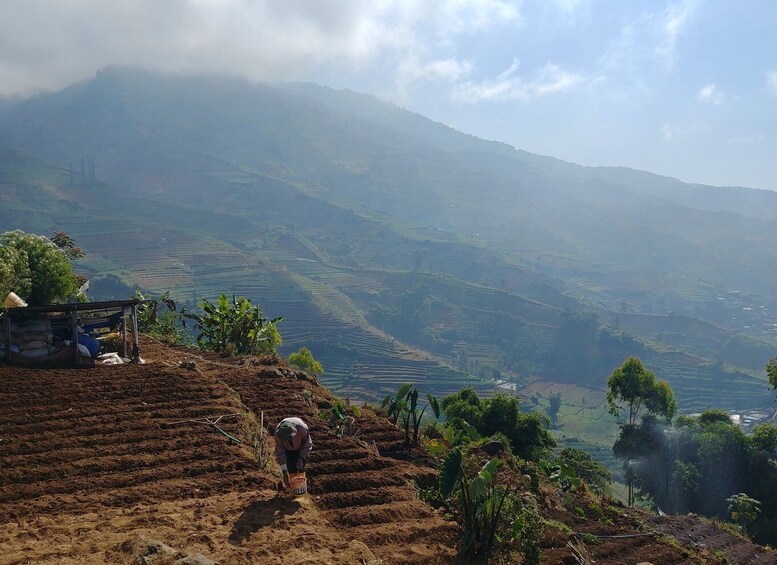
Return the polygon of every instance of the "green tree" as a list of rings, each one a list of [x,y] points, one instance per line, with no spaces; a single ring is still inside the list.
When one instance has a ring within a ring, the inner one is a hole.
[[[668,479],[663,482],[663,491],[657,486],[656,473],[651,471],[639,473],[632,462],[636,460],[656,457],[666,439],[662,439],[655,425],[655,417],[660,416],[670,422],[677,411],[677,404],[670,386],[665,381],[657,381],[653,372],[646,369],[638,358],[633,356],[626,359],[622,366],[614,370],[607,380],[607,401],[609,412],[620,420],[620,434],[613,447],[616,457],[622,459],[628,487],[628,505],[633,504],[635,482],[654,495],[659,492],[663,492],[666,499]],[[668,461],[664,461],[665,475],[669,474]]]
[[[582,450],[575,448],[567,447],[560,451],[557,458],[558,461],[565,464],[574,470],[578,478],[586,481],[594,491],[602,493],[607,491],[612,480],[612,476],[605,466],[593,460],[590,454]]]
[[[74,298],[79,286],[78,278],[74,272],[69,256],[51,240],[45,236],[30,234],[17,230],[0,234],[0,293],[4,298],[9,292],[13,291],[32,306],[43,305]]]
[[[766,369],[770,385],[775,389],[777,389],[777,358],[769,360],[767,364]]]
[[[324,373],[324,368],[322,364],[314,358],[311,351],[306,347],[301,347],[298,352],[290,354],[288,358],[289,363],[313,374],[320,375]]]
[[[548,397],[549,402],[549,406],[546,411],[550,419],[553,426],[556,426],[558,419],[558,413],[560,409],[562,402],[562,396],[561,392],[554,394],[550,394]]]
[[[718,423],[730,425],[734,425],[728,413],[723,410],[715,408],[711,408],[704,411],[698,418],[698,423],[704,426]]]
[[[460,426],[462,421],[470,424],[481,436],[491,436],[498,432],[502,433],[509,439],[513,452],[517,455],[526,459],[536,459],[543,451],[555,446],[555,442],[546,428],[547,422],[545,418],[535,413],[526,414],[521,411],[518,397],[503,393],[498,393],[489,399],[481,399],[473,389],[466,388],[445,397],[442,402],[442,408],[451,426]]]
[[[728,511],[732,519],[740,525],[745,532],[747,532],[747,525],[755,520],[761,511],[761,502],[750,497],[744,493],[739,493],[726,499],[729,504]]]
[[[281,337],[275,325],[282,320],[282,316],[271,320],[264,319],[260,308],[251,304],[250,300],[244,297],[232,297],[231,302],[225,294],[221,294],[216,304],[204,299],[199,303],[204,314],[186,313],[185,317],[195,322],[194,330],[199,331],[196,341],[200,348],[221,353],[223,355],[246,354],[250,355],[265,354],[273,354],[281,343]]]
[[[754,448],[762,452],[768,457],[774,457],[777,453],[777,427],[771,424],[760,424],[755,427],[749,439],[749,440]]]
[[[627,416],[626,424],[631,426],[636,425],[642,409],[655,415],[661,416],[670,421],[677,411],[677,404],[669,384],[664,381],[657,381],[653,372],[645,368],[641,361],[636,357],[631,356],[627,359],[621,367],[614,370],[607,381],[607,401],[609,412],[617,418],[621,418],[625,412]]]
[[[483,406],[479,397],[474,389],[470,387],[465,387],[457,392],[443,398],[441,405],[444,413],[450,422],[455,424],[456,421],[461,420],[465,421],[474,427],[478,430],[483,428]]]

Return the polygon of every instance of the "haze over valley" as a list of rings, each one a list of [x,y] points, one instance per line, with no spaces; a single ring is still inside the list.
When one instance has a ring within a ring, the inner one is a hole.
[[[78,267],[93,280],[92,298],[125,297],[136,287],[155,294],[168,291],[191,306],[226,290],[257,302],[268,316],[282,315],[283,351],[309,346],[325,365],[324,382],[342,394],[375,399],[410,378],[442,394],[470,384],[486,392],[498,381],[541,399],[557,392],[593,420],[608,420],[602,404],[585,406],[587,395],[603,390],[605,377],[629,355],[638,355],[660,378],[668,380],[686,412],[719,406],[738,411],[771,407],[773,401],[763,368],[773,354],[777,329],[777,258],[772,244],[777,233],[777,192],[697,185],[626,168],[584,167],[467,135],[373,97],[308,83],[256,84],[225,75],[163,73],[110,66],[86,81],[4,107],[0,121],[0,225],[37,233],[67,230],[88,254]]]

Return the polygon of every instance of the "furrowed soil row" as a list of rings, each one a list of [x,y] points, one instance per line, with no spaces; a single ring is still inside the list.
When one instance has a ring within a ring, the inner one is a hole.
[[[89,511],[101,507],[200,496],[212,493],[247,490],[272,485],[254,472],[255,463],[245,449],[233,445],[213,428],[199,423],[172,424],[178,421],[229,414],[242,414],[245,410],[225,385],[219,381],[188,371],[179,375],[161,368],[122,366],[118,368],[98,367],[88,370],[15,370],[0,381],[0,427],[3,431],[3,443],[0,452],[0,515],[30,516],[42,510],[47,513]],[[222,429],[238,436],[242,418],[229,418],[220,422]]]
[[[10,455],[27,455],[44,454],[54,450],[79,448],[84,449],[99,449],[111,444],[118,447],[127,444],[135,444],[149,440],[159,442],[201,436],[208,429],[203,425],[188,427],[182,426],[176,429],[166,429],[149,425],[129,430],[121,428],[106,434],[71,434],[66,438],[62,438],[54,434],[35,436],[25,436],[18,438],[14,449],[9,449],[6,453]],[[216,433],[214,429],[211,433]]]
[[[173,392],[159,400],[148,398],[136,398],[134,403],[122,399],[110,398],[111,402],[122,403],[114,409],[84,409],[84,400],[63,396],[58,405],[72,403],[71,407],[59,412],[54,412],[50,409],[40,409],[37,405],[35,409],[5,410],[4,419],[23,424],[20,420],[25,420],[38,423],[45,423],[51,421],[67,421],[86,418],[99,418],[107,416],[123,414],[132,415],[137,413],[170,406],[176,407],[201,404],[202,400],[218,396],[221,392],[217,388],[197,394],[188,395],[183,392],[179,393]],[[0,404],[0,409],[5,409],[10,403]],[[96,399],[92,397],[88,401],[92,402]],[[72,407],[78,405],[78,410]]]
[[[225,476],[221,471],[186,479],[176,475],[173,479],[157,479],[152,482],[139,483],[119,490],[114,487],[92,489],[56,494],[44,493],[37,497],[26,499],[22,502],[0,503],[0,514],[11,519],[33,516],[42,512],[48,514],[64,512],[71,514],[92,512],[98,507],[122,507],[129,508],[134,504],[191,498],[202,498],[234,491],[246,491],[264,488],[271,488],[271,484],[258,478],[252,473],[243,472]]]
[[[209,361],[207,356],[198,356],[196,372],[157,366],[96,367],[89,370],[13,370],[0,378],[0,469],[0,515],[8,520],[31,521],[36,516],[76,516],[113,508],[127,510],[138,507],[273,490],[277,479],[258,471],[250,450],[233,443],[208,424],[184,421],[237,414],[218,423],[228,433],[242,439],[247,408],[271,432],[282,418],[296,414],[309,423],[315,446],[308,467],[310,503],[317,506],[322,526],[336,532],[338,539],[364,541],[378,558],[391,563],[449,563],[452,552],[443,542],[457,533],[455,525],[442,519],[417,498],[411,479],[429,474],[431,470],[375,454],[373,443],[381,450],[402,445],[403,433],[367,409],[355,422],[356,437],[338,437],[319,414],[326,413],[339,400],[302,374],[279,365],[262,366],[249,359],[232,365],[215,357]],[[250,543],[261,542],[266,536],[256,533]],[[178,352],[159,349],[170,359]],[[250,514],[251,504],[243,507],[245,516]],[[110,528],[123,528],[121,519]],[[383,529],[392,535],[377,536]]]
[[[120,473],[127,473],[139,471],[150,468],[158,468],[160,464],[159,458],[153,454],[145,454],[140,455],[120,456],[110,455],[102,457],[85,458],[77,462],[70,462],[58,466],[39,469],[21,468],[15,469],[9,465],[0,481],[0,488],[5,484],[13,484],[18,485],[54,479],[63,476],[73,479],[84,477],[95,477]],[[168,466],[187,465],[192,462],[205,460],[216,457],[225,447],[210,445],[196,450],[190,449],[174,452],[164,458],[164,465]]]
[[[309,423],[314,444],[307,471],[309,491],[328,520],[348,536],[365,542],[378,557],[392,563],[450,563],[455,552],[439,542],[456,534],[455,525],[442,519],[417,498],[414,489],[409,483],[413,476],[426,475],[430,472],[387,457],[377,457],[369,446],[374,439],[379,448],[388,445],[402,447],[403,433],[386,421],[365,410],[355,421],[358,437],[338,437],[317,415],[335,403],[331,395],[315,383],[278,377],[259,378],[262,394],[258,394],[255,381],[251,384],[228,379],[230,386],[239,393],[243,402],[255,413],[263,410],[269,431],[284,417],[297,414]],[[314,398],[314,406],[285,398],[301,396],[303,390],[311,391],[307,395]],[[406,544],[417,544],[422,550],[409,549]],[[391,535],[377,535],[384,527]],[[397,546],[407,549],[398,551]]]
[[[56,479],[39,481],[34,484],[5,486],[0,487],[0,501],[14,501],[46,495],[61,494],[71,494],[78,491],[93,492],[126,488],[134,485],[179,477],[194,477],[214,473],[227,474],[245,469],[246,464],[242,462],[231,462],[226,464],[212,461],[197,461],[191,459],[183,463],[189,463],[184,470],[176,466],[167,466],[137,469],[128,476],[123,473],[117,477],[115,471],[100,472],[87,476],[78,476],[67,477],[67,482],[63,482],[60,478]]]
[[[150,501],[178,500],[190,498],[198,498],[231,492],[251,490],[258,488],[268,488],[268,484],[244,474],[226,475],[220,471],[187,478],[176,475],[171,478],[158,477],[153,482],[143,482],[122,488],[115,486],[106,486],[51,494],[47,493],[6,504],[0,504],[0,509],[4,516],[14,517],[33,516],[43,509],[47,515],[63,513],[71,514],[88,513],[96,508],[109,507],[128,507],[138,503],[146,504]]]
[[[148,455],[160,455],[187,449],[193,449],[206,448],[210,442],[186,435],[168,440],[151,440],[147,437],[130,438],[137,441],[128,440],[116,445],[101,445],[90,449],[78,448],[56,448],[52,451],[45,451],[34,454],[29,454],[18,455],[12,458],[0,457],[3,465],[8,469],[16,467],[28,469],[47,464],[64,463],[74,464],[83,460],[111,456],[137,456],[138,452]]]
[[[410,519],[427,518],[432,515],[431,509],[424,507],[422,503],[410,504],[406,501],[384,503],[355,507],[351,506],[331,512],[331,519],[336,523],[346,526],[356,527],[371,524],[378,524],[404,521]]]
[[[326,493],[320,495],[317,504],[324,509],[332,509],[354,507],[385,504],[405,500],[415,501],[415,495],[404,488],[384,487],[386,488],[373,488],[363,489],[357,493],[346,493],[342,492]]]
[[[102,405],[95,406],[91,403],[107,400],[114,402],[120,402],[125,406],[131,407],[141,405],[170,403],[176,401],[210,397],[223,394],[223,387],[194,387],[190,395],[186,388],[186,383],[179,380],[174,381],[169,379],[159,382],[157,386],[147,389],[128,389],[101,391],[92,390],[86,393],[70,390],[56,390],[52,393],[56,396],[49,402],[43,402],[43,398],[25,395],[15,399],[4,398],[0,403],[0,407],[8,408],[10,413],[17,412],[21,414],[33,414],[37,412],[51,418],[65,417],[71,415],[74,407],[81,413],[87,413],[91,410],[104,412],[106,407]],[[56,411],[60,407],[66,407],[60,411]]]
[[[224,406],[215,406],[203,407],[202,403],[208,401],[204,397],[200,402],[182,403],[178,405],[172,404],[162,410],[155,410],[151,407],[144,411],[131,412],[121,411],[117,414],[100,417],[81,418],[75,417],[62,420],[51,420],[42,423],[34,422],[26,423],[8,424],[8,428],[19,434],[34,434],[57,433],[63,430],[72,430],[76,427],[81,428],[89,427],[101,430],[108,429],[112,426],[119,427],[130,424],[137,424],[135,428],[129,427],[129,429],[136,429],[143,424],[163,427],[177,421],[222,415],[230,411],[234,412],[234,407]]]

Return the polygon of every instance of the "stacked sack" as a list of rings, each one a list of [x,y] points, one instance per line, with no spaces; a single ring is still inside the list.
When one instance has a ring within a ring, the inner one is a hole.
[[[47,318],[42,318],[38,319],[32,319],[17,323],[11,322],[10,327],[11,332],[10,337],[10,343],[13,351],[15,346],[23,357],[31,359],[37,359],[48,356],[56,350],[52,345],[53,336],[51,326],[51,321]]]

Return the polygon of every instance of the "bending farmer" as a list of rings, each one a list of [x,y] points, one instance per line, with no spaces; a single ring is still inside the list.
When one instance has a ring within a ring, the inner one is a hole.
[[[287,488],[290,486],[289,468],[294,472],[302,472],[305,468],[306,461],[312,449],[312,442],[307,425],[299,417],[290,417],[282,420],[275,429],[275,455],[283,474],[283,481]]]

